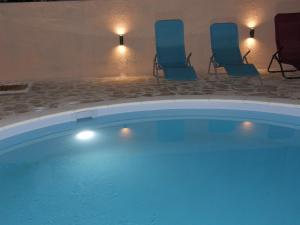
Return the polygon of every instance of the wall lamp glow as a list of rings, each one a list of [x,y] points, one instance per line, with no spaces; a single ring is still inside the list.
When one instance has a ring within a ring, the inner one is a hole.
[[[254,38],[255,36],[255,29],[253,26],[251,29],[250,27],[250,30],[249,34],[250,38]]]
[[[123,46],[124,44],[124,36],[123,35],[119,35],[119,45]]]

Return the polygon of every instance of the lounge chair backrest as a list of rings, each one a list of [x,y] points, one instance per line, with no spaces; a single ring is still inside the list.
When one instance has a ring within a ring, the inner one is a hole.
[[[216,62],[221,65],[232,64],[242,64],[243,62],[242,57],[239,46],[239,41],[238,28],[236,24],[234,23],[216,23],[211,25],[210,29],[211,39],[211,46],[214,57]]]
[[[287,48],[293,48],[297,46],[298,48],[300,45],[300,13],[288,13],[284,14],[277,14],[275,17],[275,27],[276,41],[277,49],[280,50],[284,47]]]
[[[186,56],[184,44],[184,26],[181,20],[176,19],[174,20],[161,20],[156,22],[155,25],[156,47],[157,55],[159,64],[168,66],[185,65],[186,61]]]

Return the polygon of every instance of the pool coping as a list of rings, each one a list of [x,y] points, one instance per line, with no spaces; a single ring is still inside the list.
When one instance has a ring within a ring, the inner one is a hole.
[[[280,99],[276,100],[265,99],[261,100],[241,99],[236,99],[217,97],[205,97],[201,98],[193,96],[187,96],[180,98],[176,97],[158,98],[142,98],[125,101],[117,101],[103,102],[100,104],[95,103],[90,105],[81,105],[73,106],[73,108],[67,108],[31,113],[6,120],[0,123],[0,140],[38,129],[67,122],[72,122],[84,118],[90,117],[94,118],[104,116],[130,112],[147,111],[173,109],[228,109],[246,111],[253,111],[279,114],[300,117],[300,105],[289,101],[280,102]]]

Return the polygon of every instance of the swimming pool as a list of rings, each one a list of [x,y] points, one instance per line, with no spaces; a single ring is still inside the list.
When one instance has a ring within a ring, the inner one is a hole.
[[[234,107],[223,102],[226,107],[199,107],[171,107],[166,103],[161,103],[165,108],[149,104],[150,110],[126,110],[106,114],[100,117],[86,111],[81,112],[71,120],[65,123],[52,122],[53,126],[29,130],[24,133],[19,131],[18,135],[7,135],[0,143],[0,224],[9,225],[50,225],[54,224],[67,225],[188,225],[238,225],[289,225],[300,224],[300,119],[297,115],[298,109],[277,106],[277,112],[270,106],[256,104],[255,110],[250,110],[249,105]]]

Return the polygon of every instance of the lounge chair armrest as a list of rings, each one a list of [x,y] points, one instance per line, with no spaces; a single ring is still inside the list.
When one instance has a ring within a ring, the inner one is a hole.
[[[189,67],[191,64],[190,60],[192,55],[191,51],[187,57],[186,62],[186,63]]]
[[[248,64],[247,56],[250,54],[251,50],[249,49],[245,54],[243,57],[243,62],[246,62]]]

